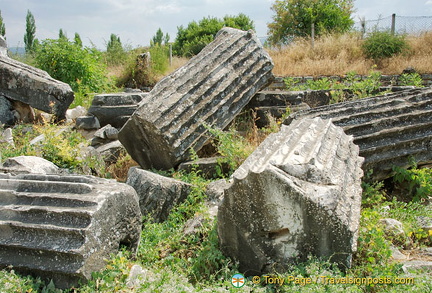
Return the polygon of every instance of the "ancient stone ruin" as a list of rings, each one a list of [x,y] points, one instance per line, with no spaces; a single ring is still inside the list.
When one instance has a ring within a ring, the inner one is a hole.
[[[63,120],[67,109],[74,99],[74,93],[69,85],[54,79],[46,72],[17,61],[8,57],[4,54],[0,53],[0,97],[3,96],[12,101],[18,101],[48,113],[54,114],[57,120]],[[0,48],[2,43],[5,47],[5,42],[0,42]]]
[[[346,134],[354,136],[354,143],[360,147],[360,156],[366,158],[362,168],[366,172],[373,168],[372,179],[380,180],[391,176],[393,166],[408,167],[412,156],[420,165],[432,165],[432,88],[423,89],[414,89],[381,96],[325,106],[297,112],[289,117],[284,123],[289,124],[296,120],[317,117],[325,119],[331,119],[334,124],[343,128]]]
[[[203,49],[198,55],[194,57],[185,65],[163,79],[156,85],[136,111],[120,131],[119,138],[133,159],[139,163],[143,169],[155,168],[160,169],[169,169],[188,159],[190,149],[199,150],[208,139],[207,131],[205,125],[222,129],[228,125],[250,100],[256,91],[265,86],[273,77],[272,73],[273,63],[269,56],[264,50],[259,40],[252,31],[246,32],[230,28],[224,28],[216,35],[215,40]]]
[[[346,135],[341,128],[333,125],[330,121],[318,118],[296,120],[287,127],[283,126],[280,132],[270,135],[242,165],[234,172],[232,185],[225,192],[225,196],[218,212],[218,230],[221,248],[224,253],[239,262],[240,271],[250,275],[278,271],[282,272],[290,262],[300,259],[304,259],[310,254],[321,257],[325,257],[346,267],[351,266],[351,257],[356,248],[360,214],[361,196],[362,158],[358,156],[358,147],[354,145],[352,137]]]
[[[143,216],[149,216],[156,222],[162,222],[166,220],[172,208],[184,201],[187,197],[191,190],[191,185],[181,181],[159,175],[149,171],[143,170],[137,167],[133,167],[129,169],[127,183],[135,189],[138,195],[139,199],[140,208]]]
[[[52,278],[57,288],[68,288],[91,278],[91,273],[103,269],[107,258],[118,250],[120,245],[127,245],[133,252],[137,247],[140,239],[141,227],[141,213],[138,206],[137,194],[130,186],[112,181],[89,176],[70,175],[66,176],[35,174],[19,174],[15,175],[0,173],[0,268],[12,267],[15,271],[36,275],[48,280]]]
[[[101,126],[109,124],[116,128],[121,128],[136,110],[137,110],[139,103],[143,101],[148,94],[140,91],[135,92],[127,92],[107,94],[103,94],[97,95],[93,98],[91,107],[89,108],[88,113],[89,114],[97,117],[99,121]]]

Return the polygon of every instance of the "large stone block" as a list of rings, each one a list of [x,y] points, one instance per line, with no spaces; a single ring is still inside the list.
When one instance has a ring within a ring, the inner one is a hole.
[[[67,176],[32,174],[21,174],[15,175],[0,173],[0,268],[12,267],[15,271],[32,274],[47,279],[53,279],[56,286],[60,288],[69,288],[77,285],[80,280],[84,281],[90,278],[92,272],[99,271],[105,267],[105,260],[119,249],[120,245],[125,245],[135,251],[139,242],[141,230],[141,213],[139,209],[137,194],[130,186],[112,181],[89,176]]]
[[[3,54],[0,54],[0,96],[3,95],[10,99],[20,101],[33,107],[48,113],[55,114],[58,120],[65,119],[65,114],[67,109],[74,99],[74,93],[69,85],[54,79],[46,72],[12,59]]]
[[[218,213],[218,230],[221,248],[224,253],[239,262],[240,271],[251,275],[284,270],[289,263],[299,259],[304,259],[310,254],[320,257],[325,257],[346,267],[350,267],[352,254],[356,249],[360,214],[361,196],[361,178],[363,173],[360,167],[363,159],[358,156],[358,147],[352,143],[352,137],[346,135],[341,128],[334,126],[330,120],[312,119],[295,120],[289,127],[283,126],[280,132],[270,135],[244,163],[234,172],[232,185],[225,190],[225,195]]]
[[[137,110],[139,103],[143,101],[148,94],[143,92],[124,92],[120,93],[102,94],[94,96],[92,104],[88,111],[88,113],[97,117],[101,125],[104,126],[109,124],[117,128],[121,128],[136,110]]]
[[[343,128],[346,133],[354,136],[354,143],[360,147],[360,156],[364,157],[365,161],[362,167],[365,172],[373,169],[372,179],[381,180],[392,175],[393,166],[409,167],[411,156],[421,165],[432,165],[432,88],[423,89],[413,89],[381,96],[325,106],[297,112],[289,117],[284,123],[288,124],[295,120],[307,118],[318,117],[325,119],[331,119],[334,124]]]
[[[257,91],[268,83],[273,77],[272,73],[273,63],[269,56],[264,50],[259,40],[252,31],[246,32],[230,28],[224,28],[217,35],[214,41],[207,46],[196,56],[185,65],[164,78],[156,85],[136,111],[120,131],[119,138],[133,159],[139,163],[143,169],[155,168],[160,169],[169,169],[188,159],[190,149],[199,150],[209,138],[205,125],[221,129],[225,128],[250,100]]]
[[[187,183],[150,172],[136,167],[133,167],[129,169],[127,181],[126,183],[133,187],[138,194],[140,207],[143,216],[150,216],[157,222],[161,222],[167,219],[172,208],[184,201],[187,197],[191,190],[191,185]]]

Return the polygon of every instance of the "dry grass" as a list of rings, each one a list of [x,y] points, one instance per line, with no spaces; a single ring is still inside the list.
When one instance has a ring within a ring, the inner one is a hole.
[[[367,74],[371,69],[375,65],[372,60],[366,60],[362,52],[361,47],[362,41],[359,35],[354,33],[339,35],[328,35],[315,40],[315,46],[312,50],[310,40],[302,39],[283,49],[269,50],[269,53],[275,63],[274,74],[280,76],[295,76],[342,75],[353,71],[359,74]],[[410,51],[402,55],[391,58],[379,64],[378,69],[384,74],[400,74],[402,70],[410,66],[415,68],[420,73],[427,73],[431,72],[432,64],[432,32],[428,32],[418,36],[411,36],[407,37],[407,41],[410,47]]]

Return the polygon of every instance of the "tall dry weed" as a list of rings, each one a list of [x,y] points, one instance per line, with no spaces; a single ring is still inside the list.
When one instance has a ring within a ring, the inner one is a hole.
[[[284,76],[295,76],[344,75],[349,72],[354,72],[365,75],[375,66],[374,62],[365,58],[362,51],[361,46],[363,41],[358,33],[349,33],[340,35],[326,35],[316,39],[314,43],[314,48],[312,49],[310,39],[301,39],[286,47],[281,49],[270,49],[269,53],[275,64],[273,71],[275,75]],[[432,71],[432,32],[426,32],[418,36],[408,36],[407,39],[410,49],[407,53],[384,60],[380,66],[379,70],[384,74],[400,74],[406,67],[413,67],[420,73],[428,73]]]

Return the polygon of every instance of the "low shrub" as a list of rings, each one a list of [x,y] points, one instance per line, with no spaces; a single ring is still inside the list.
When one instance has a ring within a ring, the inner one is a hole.
[[[374,31],[368,36],[362,45],[362,49],[364,54],[366,58],[371,59],[378,63],[384,59],[389,58],[402,53],[406,51],[409,47],[404,35],[395,35],[388,31]]]

